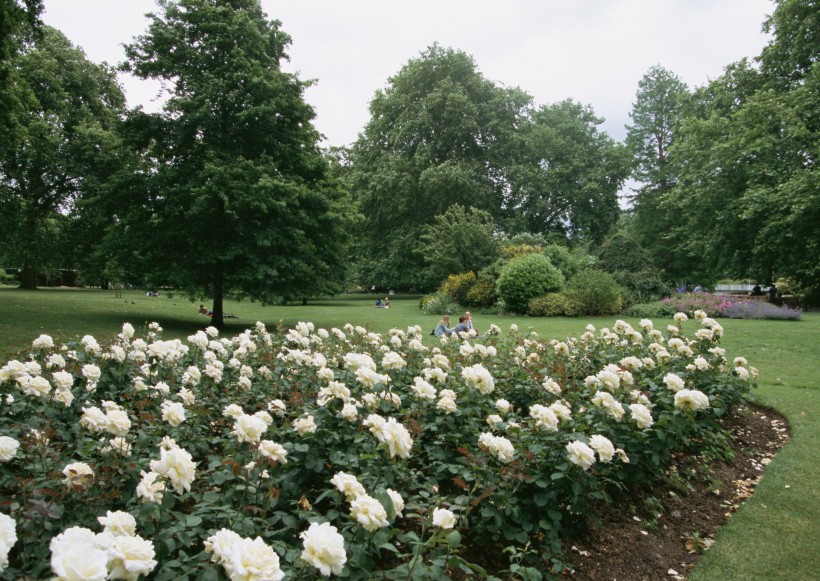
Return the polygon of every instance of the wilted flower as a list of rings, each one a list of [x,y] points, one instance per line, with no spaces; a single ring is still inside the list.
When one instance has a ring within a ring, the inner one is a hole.
[[[337,528],[327,523],[311,523],[308,529],[299,535],[303,542],[303,550],[300,558],[317,569],[323,576],[329,577],[332,573],[337,575],[341,574],[347,559],[344,544],[344,538],[338,532]]]
[[[94,476],[94,472],[88,464],[83,462],[75,462],[65,466],[62,472],[65,477],[63,481],[65,485],[71,488],[82,488],[91,482]]]

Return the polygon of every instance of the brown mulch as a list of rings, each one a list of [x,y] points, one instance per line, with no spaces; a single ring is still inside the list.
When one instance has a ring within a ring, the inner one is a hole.
[[[789,429],[785,418],[772,410],[749,404],[731,417],[725,424],[732,434],[732,446],[735,456],[731,462],[715,462],[708,471],[698,470],[692,458],[679,457],[672,467],[672,477],[646,491],[637,493],[601,514],[601,522],[582,536],[568,542],[565,548],[573,569],[564,574],[569,579],[581,581],[602,581],[683,580],[696,563],[701,553],[710,547],[718,530],[753,492],[766,466],[777,451],[789,439]]]

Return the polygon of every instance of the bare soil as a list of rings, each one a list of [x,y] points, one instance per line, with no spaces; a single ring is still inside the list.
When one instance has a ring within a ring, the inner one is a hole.
[[[701,554],[711,546],[719,529],[753,492],[771,458],[789,439],[789,429],[784,417],[772,410],[750,404],[737,411],[724,425],[730,430],[734,458],[729,462],[715,462],[707,469],[691,457],[681,456],[676,458],[663,482],[641,491],[602,511],[599,524],[591,527],[580,537],[568,540],[565,549],[573,569],[564,573],[565,578],[580,581],[601,581],[684,580],[695,565]]]

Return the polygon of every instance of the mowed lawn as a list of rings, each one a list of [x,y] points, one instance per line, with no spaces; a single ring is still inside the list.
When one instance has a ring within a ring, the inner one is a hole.
[[[755,400],[778,410],[789,419],[793,438],[771,462],[755,494],[721,531],[715,544],[706,554],[690,578],[694,580],[820,579],[820,492],[820,402],[818,398],[818,377],[820,373],[820,313],[806,313],[801,321],[754,321],[720,320],[726,331],[722,344],[730,357],[743,356],[761,372]],[[178,296],[146,297],[143,292],[128,291],[118,300],[112,291],[77,289],[42,289],[34,292],[0,287],[0,360],[4,361],[44,332],[60,342],[89,333],[101,341],[116,334],[125,321],[138,328],[154,320],[164,327],[164,338],[183,338],[208,325],[209,318],[197,314],[198,304]],[[240,317],[227,320],[226,334],[236,334],[260,320],[270,327],[279,322],[290,326],[298,321],[311,321],[321,328],[339,327],[349,322],[382,333],[393,327],[405,328],[419,323],[427,334],[439,318],[419,311],[417,297],[391,296],[392,309],[378,309],[373,306],[377,295],[346,295],[340,297],[311,301],[307,305],[263,306],[258,303],[226,301],[225,310]],[[540,318],[491,316],[474,313],[475,326],[482,331],[493,322],[506,330],[514,322],[522,331],[530,328],[546,339],[580,335],[590,322],[598,328],[612,325],[618,317],[592,318]],[[685,329],[689,335],[696,325],[690,321]],[[666,321],[656,321],[657,328],[665,328]],[[434,344],[434,338],[426,336],[428,343]],[[624,318],[635,326],[636,319]]]

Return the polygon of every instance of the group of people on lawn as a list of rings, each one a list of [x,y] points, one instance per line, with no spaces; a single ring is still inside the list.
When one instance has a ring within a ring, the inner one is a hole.
[[[450,319],[449,315],[444,315],[434,330],[432,334],[440,337],[455,334],[460,338],[462,333],[468,333],[474,329],[472,321],[471,313],[468,311],[459,317],[459,321],[457,325],[451,329],[449,327],[450,323]]]

